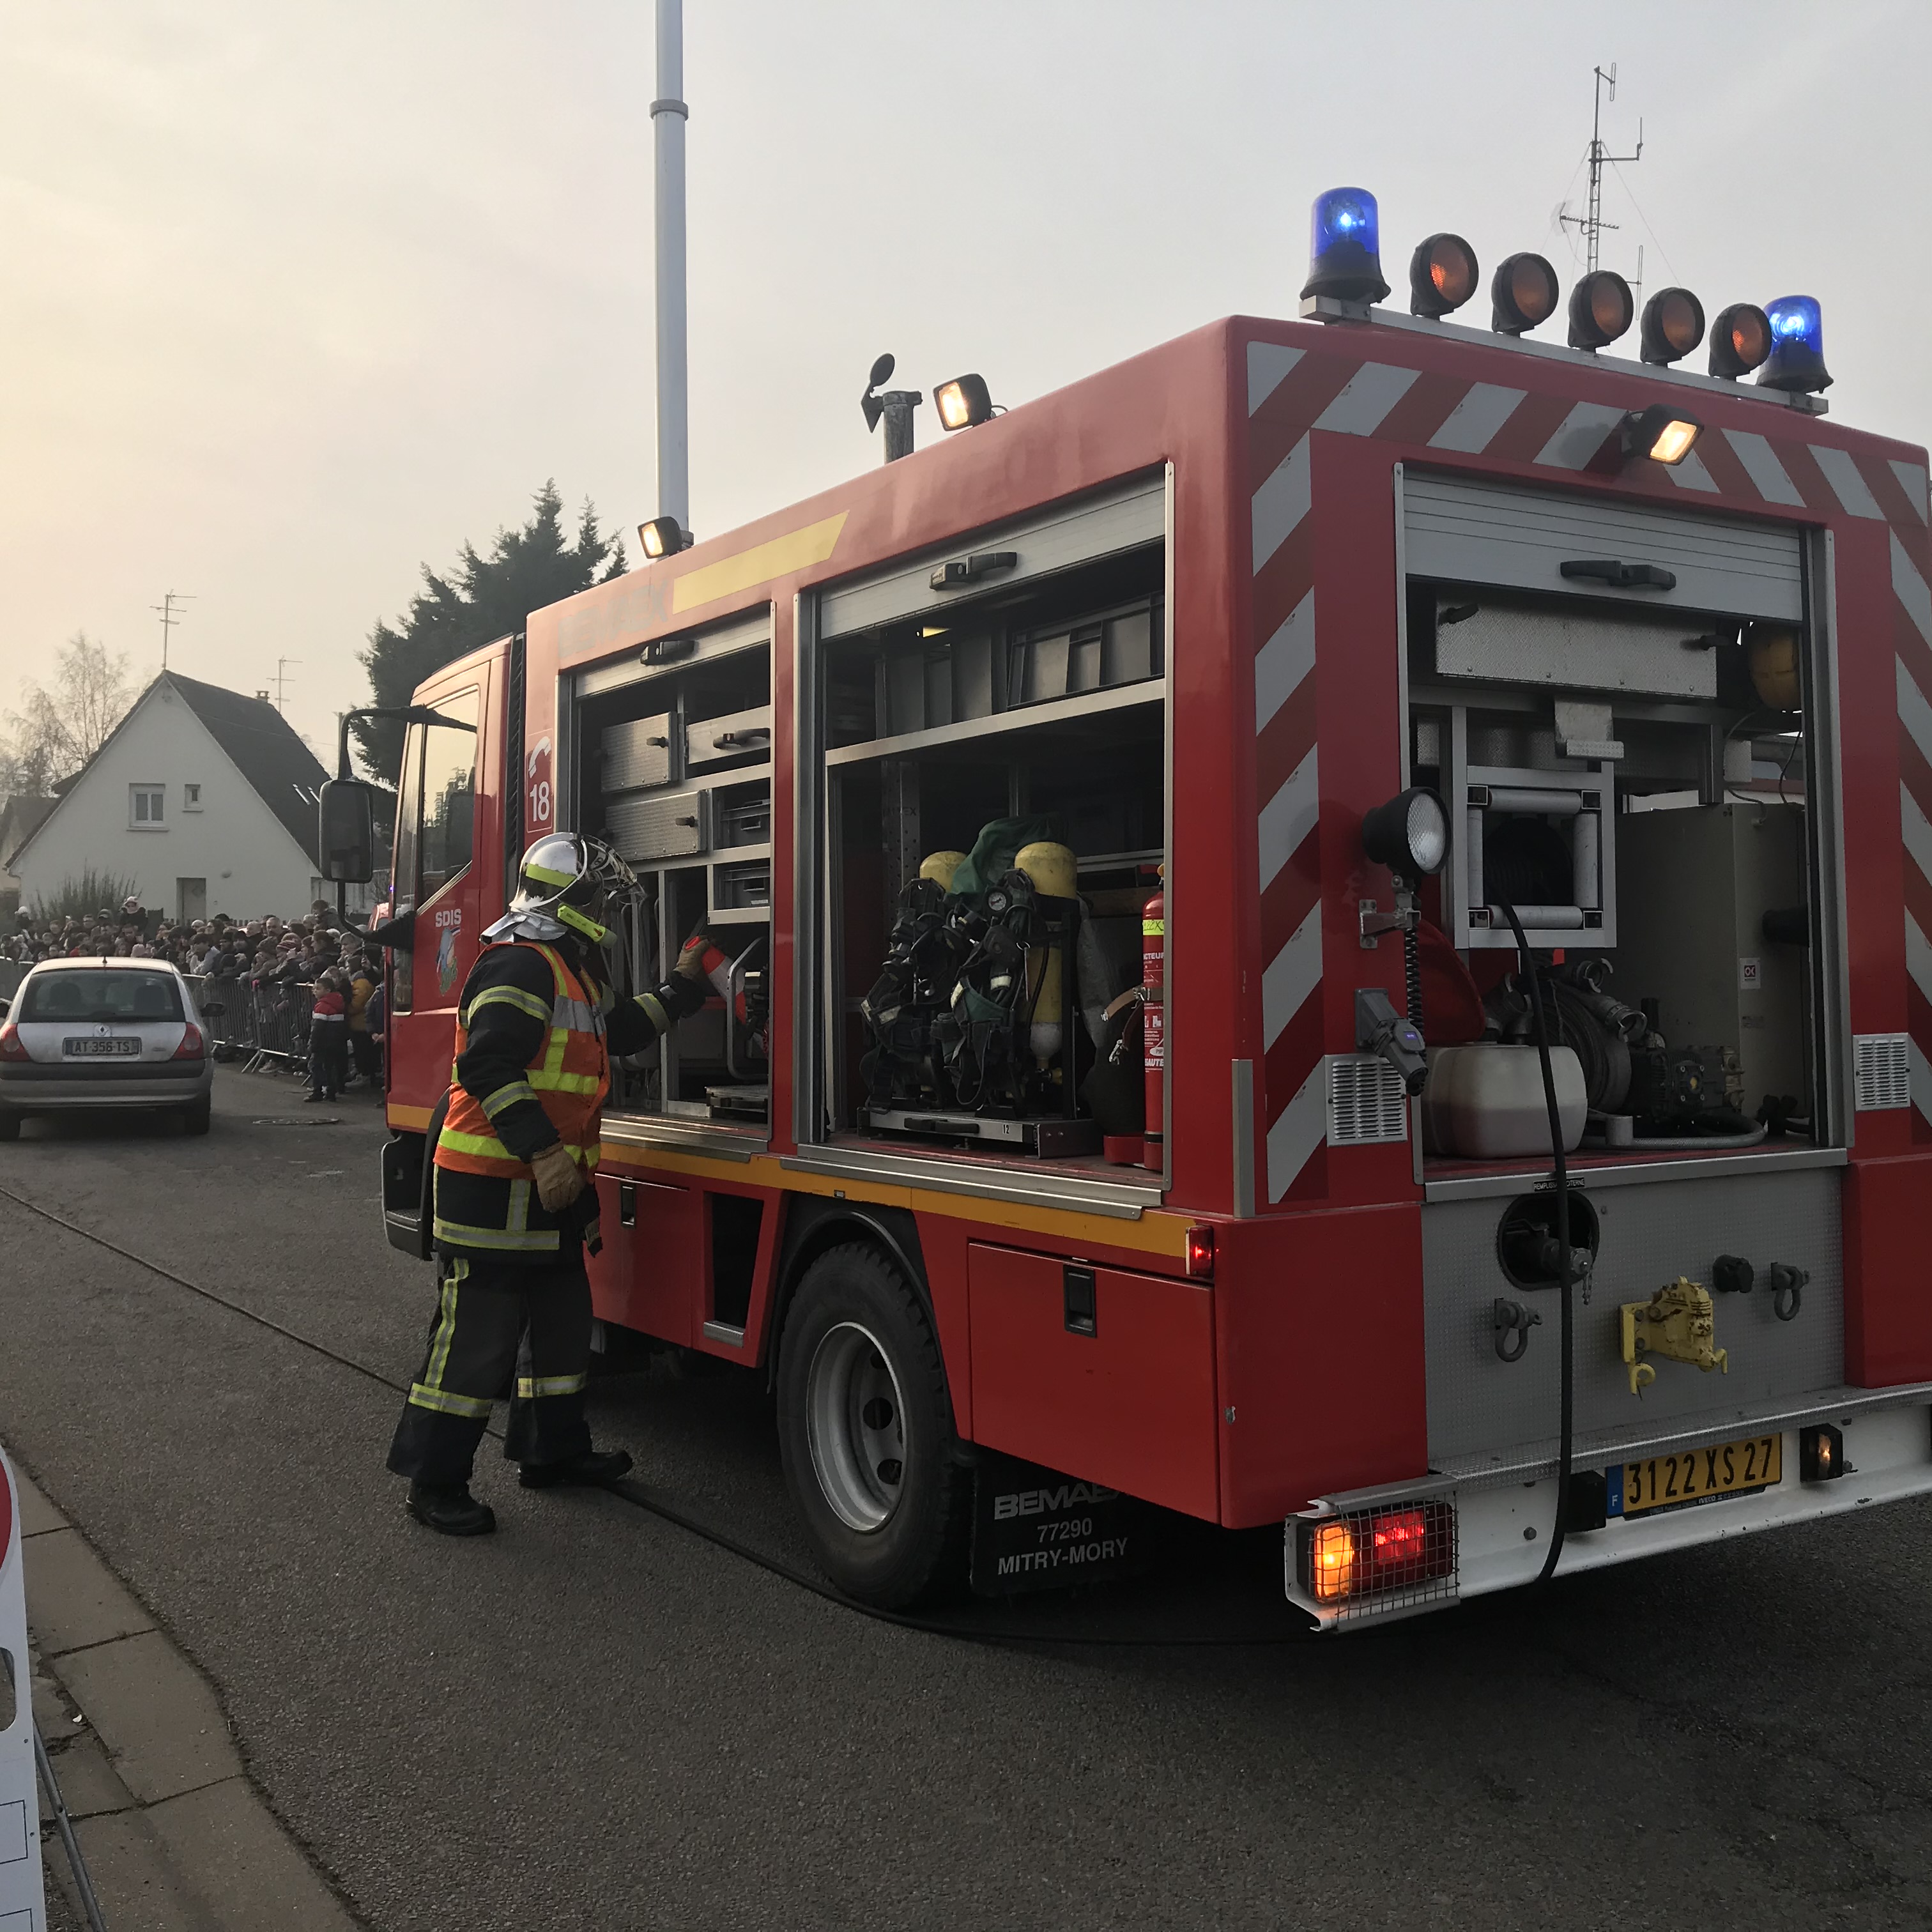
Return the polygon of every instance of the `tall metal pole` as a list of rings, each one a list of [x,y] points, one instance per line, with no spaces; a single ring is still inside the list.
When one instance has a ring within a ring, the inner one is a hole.
[[[650,108],[654,133],[656,344],[657,494],[653,514],[673,516],[687,530],[689,526],[685,136],[688,110],[682,97],[682,0],[656,0],[656,95]]]
[[[1577,227],[1585,239],[1586,253],[1586,273],[1594,274],[1600,266],[1601,232],[1604,229],[1616,230],[1619,225],[1602,219],[1601,176],[1605,165],[1640,160],[1643,141],[1642,120],[1634,152],[1628,156],[1610,155],[1600,134],[1601,110],[1606,95],[1613,103],[1616,95],[1616,66],[1613,62],[1607,72],[1600,66],[1595,68],[1592,135],[1588,152],[1588,182],[1586,214],[1581,218],[1560,211],[1557,218],[1561,224]]]

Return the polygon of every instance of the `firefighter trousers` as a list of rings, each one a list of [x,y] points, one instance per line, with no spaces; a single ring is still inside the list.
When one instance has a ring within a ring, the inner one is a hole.
[[[422,1366],[412,1384],[387,1460],[391,1471],[430,1486],[454,1486],[466,1482],[494,1400],[510,1396],[505,1456],[530,1467],[564,1462],[589,1452],[592,1444],[584,1409],[592,1324],[590,1292],[580,1250],[567,1262],[544,1266],[515,1265],[446,1255],[438,1256],[439,1300]]]

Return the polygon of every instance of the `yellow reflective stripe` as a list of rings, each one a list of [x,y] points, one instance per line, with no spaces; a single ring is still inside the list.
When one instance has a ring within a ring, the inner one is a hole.
[[[488,1400],[462,1396],[416,1384],[412,1385],[408,1400],[410,1405],[443,1414],[488,1421],[491,1411],[491,1402]]]
[[[457,1293],[461,1274],[454,1269],[442,1284],[440,1295],[440,1316],[425,1369],[426,1387],[440,1390],[455,1330]]]
[[[501,1141],[493,1136],[467,1134],[446,1129],[440,1137],[439,1145],[456,1153],[481,1157],[500,1159],[525,1167],[529,1164],[509,1153]],[[594,1163],[600,1156],[601,1144],[578,1144],[563,1142],[564,1149],[575,1160]]]
[[[479,1104],[484,1114],[493,1119],[501,1112],[522,1101],[535,1101],[536,1095],[527,1081],[520,1079],[507,1084],[481,1100]]]
[[[653,992],[645,992],[635,995],[634,1003],[644,1009],[646,1016],[660,1034],[669,1032],[672,1023],[666,1008]]]
[[[435,1239],[463,1246],[511,1251],[548,1252],[556,1250],[560,1243],[556,1229],[513,1232],[508,1230],[469,1226],[437,1218],[433,1225]]]
[[[506,1229],[512,1233],[527,1231],[530,1200],[532,1190],[530,1180],[519,1178],[512,1181]]]
[[[598,1076],[532,1070],[528,1078],[532,1087],[542,1090],[575,1093],[594,1093],[600,1084]]]
[[[542,1021],[548,1022],[551,1017],[551,1005],[538,996],[513,986],[498,986],[484,988],[471,1001],[464,1016],[464,1023],[467,1028],[480,1008],[491,1004],[504,1004]]]
[[[532,863],[526,862],[522,869],[526,877],[545,884],[560,887],[567,887],[576,881],[577,874],[559,872]]]
[[[515,1385],[518,1398],[526,1400],[580,1394],[587,1386],[587,1375],[582,1374],[545,1377],[518,1377]]]

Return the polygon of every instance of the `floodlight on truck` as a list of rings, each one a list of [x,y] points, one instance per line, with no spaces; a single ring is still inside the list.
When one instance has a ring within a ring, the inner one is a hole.
[[[1530,251],[1509,256],[1499,266],[1492,282],[1492,331],[1517,336],[1542,324],[1556,310],[1560,292],[1555,269],[1544,257]]]
[[[1411,313],[1425,318],[1437,320],[1462,306],[1474,295],[1480,277],[1476,254],[1463,237],[1444,232],[1426,238],[1415,249],[1410,262]]]
[[[689,533],[682,530],[676,518],[666,514],[648,520],[638,526],[639,540],[646,560],[656,561],[676,554],[689,546],[694,540]]]
[[[1690,455],[1703,428],[1700,420],[1666,403],[1627,412],[1619,424],[1619,448],[1625,461],[1642,458],[1675,466]]]
[[[949,432],[984,424],[995,413],[986,382],[980,374],[968,374],[937,387],[933,397],[943,428]]]
[[[1646,363],[1660,365],[1672,364],[1693,352],[1705,335],[1705,317],[1702,306],[1692,292],[1679,286],[1658,290],[1645,304],[1640,324],[1640,356]]]
[[[1760,368],[1772,352],[1770,321],[1765,310],[1754,304],[1743,303],[1730,306],[1720,311],[1712,326],[1708,370],[1712,376],[1736,380]]]
[[[1570,300],[1568,342],[1570,347],[1594,351],[1618,339],[1629,329],[1635,314],[1634,298],[1628,282],[1613,271],[1600,270],[1586,275],[1575,286]]]

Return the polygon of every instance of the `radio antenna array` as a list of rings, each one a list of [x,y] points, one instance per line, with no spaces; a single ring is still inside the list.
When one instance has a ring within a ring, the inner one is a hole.
[[[1587,273],[1593,273],[1600,267],[1600,234],[1606,228],[1615,230],[1619,224],[1605,222],[1601,215],[1601,179],[1605,166],[1640,160],[1643,142],[1642,120],[1634,153],[1619,157],[1608,153],[1600,134],[1601,110],[1606,98],[1614,103],[1616,91],[1616,65],[1613,62],[1606,71],[1601,65],[1595,68],[1592,135],[1588,154],[1588,181],[1586,212],[1582,217],[1559,211],[1558,221],[1578,230],[1585,242]]]

